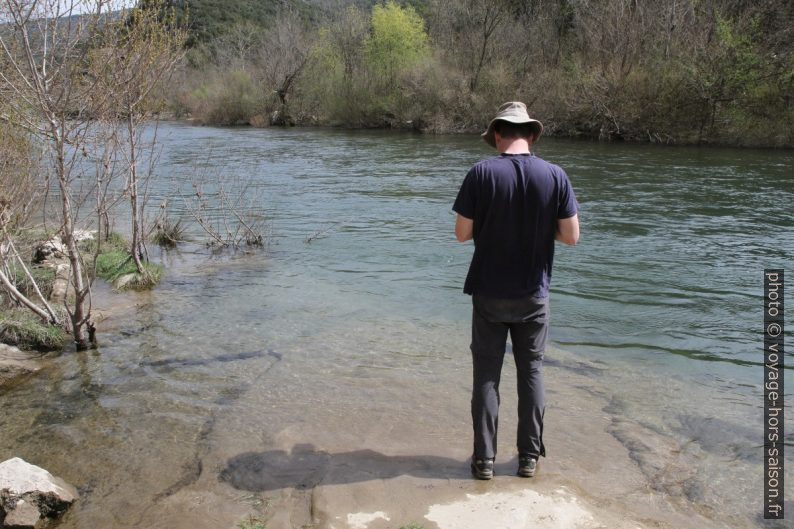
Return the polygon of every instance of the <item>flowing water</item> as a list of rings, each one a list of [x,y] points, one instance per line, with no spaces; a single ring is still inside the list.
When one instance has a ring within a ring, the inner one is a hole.
[[[311,514],[288,521],[295,527],[322,519],[322,506],[299,495],[318,486],[357,485],[409,475],[419,480],[467,481],[470,302],[461,289],[473,247],[454,241],[451,205],[468,166],[491,154],[479,138],[329,130],[204,128],[168,123],[158,131],[163,150],[149,190],[153,210],[165,199],[171,216],[188,219],[193,195],[246,184],[246,203],[261,209],[268,221],[268,250],[213,253],[194,242],[158,255],[168,269],[162,282],[153,292],[116,295],[98,285],[97,303],[111,315],[100,326],[100,347],[95,351],[51,357],[44,372],[0,394],[0,461],[16,455],[47,468],[78,486],[84,499],[63,518],[62,527],[229,527],[229,520],[253,509],[278,523],[278,501],[309,502]],[[581,204],[582,239],[577,247],[558,247],[552,284],[552,347],[547,355],[546,472],[599,499],[628,514],[668,525],[762,527],[762,269],[791,267],[794,250],[794,156],[792,152],[595,144],[542,139],[535,152],[567,169]],[[500,460],[510,461],[515,420],[511,360],[506,361]],[[794,469],[794,434],[787,435],[787,463]]]

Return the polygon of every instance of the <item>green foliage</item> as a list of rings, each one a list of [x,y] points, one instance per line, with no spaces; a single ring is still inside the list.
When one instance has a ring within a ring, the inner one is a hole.
[[[758,84],[764,72],[766,65],[757,48],[756,44],[759,27],[757,18],[750,20],[745,28],[741,28],[735,23],[728,19],[717,15],[716,33],[720,44],[711,64],[706,67],[710,69],[707,81],[712,92],[712,97],[720,99],[736,99],[744,97]]]
[[[368,16],[355,6],[348,6],[336,21],[318,29],[317,39],[310,52],[307,68],[299,81],[300,89],[312,107],[316,108],[322,119],[334,124],[339,123],[352,123],[362,127],[368,113],[370,95],[363,72],[363,45],[369,30]]]
[[[262,111],[264,104],[264,95],[257,85],[249,72],[240,70],[233,70],[226,72],[206,72],[201,83],[183,96],[182,106],[188,109],[193,117],[203,123],[221,125],[247,124],[251,117]]]
[[[231,27],[243,22],[248,22],[263,28],[268,27],[280,9],[292,8],[308,14],[308,7],[305,3],[298,0],[172,0],[173,5],[176,9],[180,21],[187,21],[190,29],[190,34],[187,45],[193,47],[209,42],[227,32]]]
[[[39,290],[46,299],[50,296],[56,276],[54,268],[41,266],[28,265],[28,270]],[[14,285],[22,294],[31,299],[38,299],[34,286],[22,268],[15,263],[10,266],[11,277],[10,278]]]
[[[367,94],[370,98],[362,97],[358,100],[369,101],[369,113],[375,120],[379,120],[391,127],[392,123],[410,120],[412,116],[406,114],[405,107],[408,102],[405,97],[406,93],[402,87],[404,79],[412,69],[421,66],[429,56],[430,51],[427,35],[424,28],[424,22],[411,7],[401,7],[393,1],[389,0],[386,4],[373,6],[371,18],[371,31],[364,44],[364,52],[367,73],[372,81],[368,87]]]
[[[390,0],[384,5],[375,5],[372,10],[371,23],[372,31],[365,43],[365,54],[367,61],[367,66],[372,73],[388,83],[395,84],[402,72],[423,62],[429,55],[428,37],[425,31],[424,22],[412,7],[402,8],[392,0]]]
[[[697,141],[707,138],[742,144],[757,142],[773,145],[791,142],[791,120],[792,112],[785,96],[794,86],[785,80],[785,71],[791,72],[792,56],[790,52],[781,57],[764,46],[765,33],[760,15],[738,18],[726,16],[718,13],[715,18],[715,45],[702,51],[695,61],[685,56],[682,60],[682,70],[687,72],[688,84],[694,93],[688,99],[700,105],[692,105],[690,117],[698,128]]]
[[[423,20],[411,6],[403,7],[392,1],[374,6],[369,16],[352,5],[334,22],[320,29],[302,84],[302,93],[314,103],[322,117],[333,123],[347,124],[359,127],[380,127],[403,123],[411,119],[406,80],[427,67],[431,49]]]
[[[62,349],[67,343],[69,339],[68,334],[60,327],[45,324],[29,310],[21,308],[0,309],[0,342],[16,346],[24,349],[47,350],[55,350]]]
[[[119,251],[124,251],[128,248],[129,244],[119,232],[110,232],[107,237],[102,238],[99,242],[99,246],[100,252]],[[84,239],[78,243],[78,247],[81,253],[85,255],[93,255],[97,249],[97,238],[91,238],[89,239]]]
[[[113,249],[103,252],[97,257],[96,268],[96,272],[97,276],[107,280],[112,281],[120,276],[137,271],[134,261],[131,255],[124,250]]]
[[[163,269],[162,265],[146,262],[144,264],[144,273],[138,273],[133,257],[127,250],[113,249],[102,253],[97,257],[96,268],[96,275],[108,281],[118,290],[143,290],[151,288],[158,283],[162,275]]]
[[[706,10],[699,0],[666,0],[641,6],[616,0],[586,3],[564,0],[552,2],[505,0],[478,3],[467,0],[357,0],[338,12],[325,12],[330,3],[307,0],[314,8],[314,26],[305,31],[307,41],[314,42],[308,61],[295,80],[289,109],[298,124],[323,124],[356,127],[409,127],[432,132],[475,132],[481,129],[501,102],[520,98],[530,104],[531,111],[546,123],[545,134],[617,140],[681,143],[706,142],[783,146],[794,145],[794,28],[785,22],[794,16],[794,4],[765,0],[741,2],[717,0]],[[238,46],[229,24],[225,36],[193,49],[194,63],[214,64],[195,71],[195,81],[181,93],[181,106],[205,123],[232,124],[255,116],[264,123],[275,102],[274,87],[262,81],[281,66],[282,57],[264,52],[238,62]],[[226,54],[236,60],[218,60],[227,44]],[[273,28],[274,42],[282,42],[277,30]]]

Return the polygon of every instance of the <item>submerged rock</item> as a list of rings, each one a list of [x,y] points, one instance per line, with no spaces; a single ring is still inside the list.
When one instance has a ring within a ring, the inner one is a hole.
[[[0,519],[2,527],[34,528],[42,517],[52,518],[62,514],[77,498],[77,492],[75,488],[41,468],[30,464],[19,458],[13,458],[0,463]]]
[[[0,387],[19,377],[36,372],[41,368],[40,364],[31,358],[29,354],[25,353],[14,346],[4,344],[0,344]]]

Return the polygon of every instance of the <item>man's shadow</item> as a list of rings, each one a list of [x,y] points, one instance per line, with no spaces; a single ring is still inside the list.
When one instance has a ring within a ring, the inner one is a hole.
[[[259,492],[288,488],[303,490],[312,488],[320,484],[347,484],[407,475],[422,478],[445,479],[470,479],[469,461],[465,461],[435,456],[389,456],[370,450],[360,450],[335,454],[316,450],[312,444],[297,444],[289,453],[282,450],[244,453],[231,458],[219,475],[219,479],[240,490]],[[496,464],[495,473],[504,475],[515,472],[515,457],[513,462]]]

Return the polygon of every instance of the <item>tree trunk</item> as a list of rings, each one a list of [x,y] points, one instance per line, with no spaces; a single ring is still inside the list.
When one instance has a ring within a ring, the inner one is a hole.
[[[82,264],[77,243],[74,238],[74,224],[67,170],[65,162],[65,149],[64,132],[65,125],[63,121],[59,124],[52,123],[52,134],[55,139],[56,157],[56,175],[58,179],[61,196],[63,227],[62,241],[66,247],[72,274],[72,281],[75,293],[74,309],[70,311],[71,329],[77,350],[84,350],[89,348],[89,340],[86,334],[85,326],[93,327],[90,318],[90,310],[85,307],[90,291],[85,284]]]
[[[141,258],[141,219],[139,214],[138,195],[137,166],[137,148],[135,135],[136,131],[132,110],[128,108],[127,128],[128,128],[130,152],[129,166],[129,186],[132,228],[131,254],[139,274],[144,274],[145,270]]]

